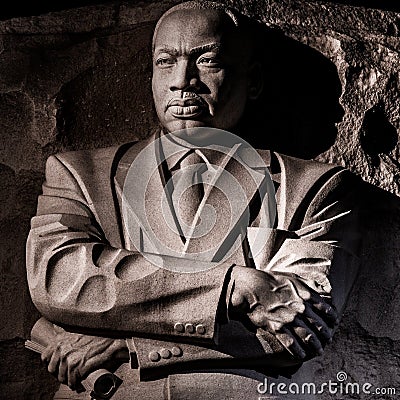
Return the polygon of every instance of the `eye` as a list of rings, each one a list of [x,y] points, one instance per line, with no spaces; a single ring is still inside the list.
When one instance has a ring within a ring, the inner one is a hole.
[[[217,57],[207,56],[202,56],[198,59],[197,64],[208,67],[213,68],[220,68],[221,66],[221,64]]]
[[[158,57],[155,62],[155,65],[161,67],[161,68],[165,68],[173,65],[176,63],[176,59],[174,57],[170,56],[160,56],[162,57]]]

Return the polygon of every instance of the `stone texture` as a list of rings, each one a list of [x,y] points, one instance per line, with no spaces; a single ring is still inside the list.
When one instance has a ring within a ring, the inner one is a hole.
[[[364,180],[399,195],[398,167],[396,163],[399,153],[399,145],[392,139],[400,129],[400,93],[399,88],[400,60],[399,55],[400,47],[399,28],[400,14],[395,12],[360,8],[326,3],[294,1],[290,0],[278,1],[270,1],[255,2],[237,1],[228,2],[250,15],[254,15],[269,26],[277,28],[287,35],[318,50],[336,65],[343,90],[340,101],[345,113],[343,119],[338,125],[338,133],[336,141],[332,147],[318,156],[319,161],[335,162],[347,167],[362,176]],[[368,115],[377,108],[381,109],[382,123],[395,134],[383,135],[367,122]],[[386,145],[368,152],[364,148],[360,136],[379,136]]]
[[[400,129],[400,13],[331,4],[318,1],[282,0],[226,0],[231,4],[295,40],[291,53],[283,56],[284,65],[269,82],[276,110],[265,123],[265,131],[253,138],[256,142],[275,144],[287,153],[313,157],[325,162],[335,162],[349,168],[378,189],[368,188],[364,194],[362,269],[346,313],[333,343],[323,357],[312,360],[298,380],[306,381],[312,377],[318,383],[334,378],[339,370],[347,371],[350,381],[370,382],[375,386],[395,386],[400,394],[399,354],[400,326],[398,285],[400,281],[399,268],[399,202],[400,186],[398,137]],[[151,66],[149,53],[152,27],[161,13],[176,1],[119,2],[70,10],[28,18],[16,18],[0,22],[0,173],[2,180],[0,219],[2,245],[0,254],[2,314],[0,336],[1,365],[0,370],[2,396],[9,399],[32,398],[50,398],[55,382],[39,365],[38,357],[23,350],[21,338],[27,338],[37,315],[29,299],[25,275],[25,242],[43,178],[44,162],[49,155],[62,150],[101,147],[146,136],[157,124],[152,105],[150,84]],[[274,143],[273,139],[285,134],[288,141]],[[265,54],[275,57],[274,50],[266,46]],[[274,107],[265,99],[265,107]],[[295,43],[307,44],[312,50]]]
[[[45,15],[34,16],[30,18],[15,18],[0,22],[0,32],[8,34],[36,34],[41,35],[45,34],[86,33],[112,27],[116,22],[114,16],[118,7],[113,5],[99,5],[50,13]]]

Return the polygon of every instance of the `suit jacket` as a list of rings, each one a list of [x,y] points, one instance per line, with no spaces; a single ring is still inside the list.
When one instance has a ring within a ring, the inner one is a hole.
[[[207,384],[193,372],[215,369],[240,368],[256,369],[259,365],[273,374],[281,367],[297,363],[268,332],[249,332],[242,324],[227,320],[225,298],[231,266],[247,262],[241,251],[214,267],[189,274],[158,267],[137,252],[127,231],[124,219],[122,195],[127,171],[147,141],[104,149],[64,153],[49,157],[46,167],[46,181],[38,201],[37,215],[33,218],[27,244],[27,271],[31,296],[38,310],[52,322],[91,333],[132,337],[128,345],[135,351],[139,366],[135,384],[138,388],[141,381],[169,377],[161,392],[179,390],[178,398],[183,398],[182,385],[197,386],[201,381],[208,386],[221,387],[220,375],[208,374],[211,381]],[[267,163],[279,188],[276,195],[277,217],[273,230],[259,226],[263,199],[246,232],[248,242],[253,237],[266,237],[265,244],[255,260],[256,266],[275,274],[290,274],[332,301],[338,309],[342,309],[356,275],[355,256],[357,244],[354,191],[356,184],[354,176],[340,167],[301,160],[261,150],[260,155]],[[157,217],[157,200],[164,187],[156,179],[151,185],[147,202]],[[252,187],[245,190],[250,199],[257,188]],[[244,171],[233,171],[240,182]],[[244,378],[245,371],[239,381],[253,382],[253,378]],[[192,380],[180,373],[191,372]]]

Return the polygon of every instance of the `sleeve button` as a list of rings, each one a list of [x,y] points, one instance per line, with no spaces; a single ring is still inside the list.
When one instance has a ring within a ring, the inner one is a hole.
[[[155,362],[159,361],[160,359],[160,355],[157,351],[153,351],[149,353],[149,357],[150,361]]]
[[[204,334],[206,330],[204,326],[201,324],[200,324],[196,326],[196,331],[197,333],[202,335]]]
[[[168,349],[163,348],[163,349],[160,350],[160,354],[163,359],[167,359],[171,357],[171,351]]]
[[[179,333],[183,333],[185,330],[185,328],[183,324],[178,322],[174,326],[174,330]]]
[[[186,332],[191,334],[195,332],[195,328],[193,324],[192,324],[189,323],[185,325],[185,328]]]
[[[171,351],[173,356],[178,357],[182,355],[182,349],[180,347],[176,346],[175,346],[173,347],[172,347]]]

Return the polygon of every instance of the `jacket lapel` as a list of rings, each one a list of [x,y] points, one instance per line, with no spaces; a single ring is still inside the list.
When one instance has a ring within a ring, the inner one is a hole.
[[[155,139],[154,135],[148,139],[133,146],[120,161],[115,181],[116,189],[120,203],[124,232],[125,245],[127,249],[178,257],[182,253],[183,243],[174,222],[174,217],[164,190],[164,186],[160,176],[159,167],[159,161],[156,156]]]

